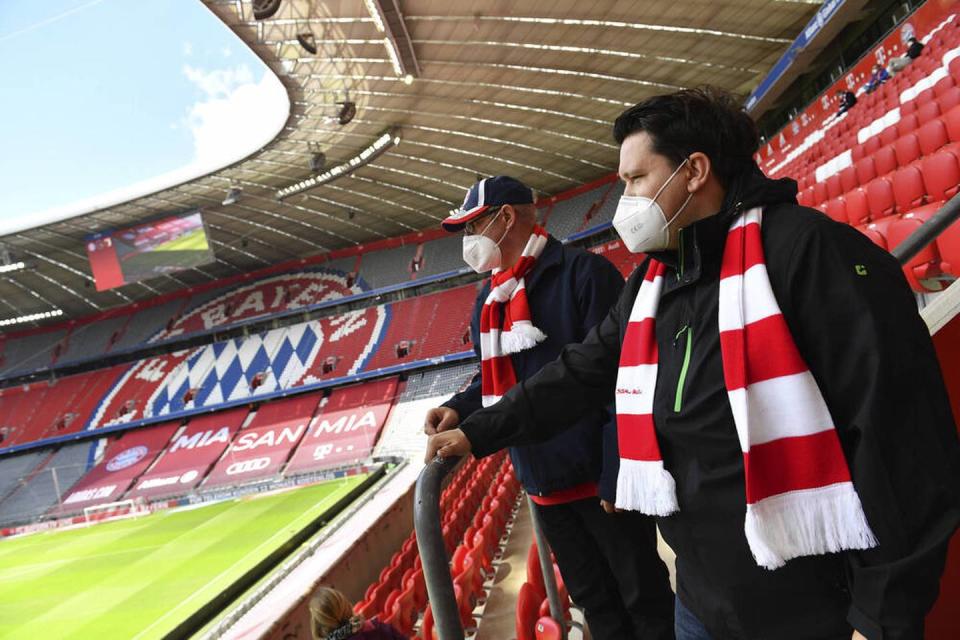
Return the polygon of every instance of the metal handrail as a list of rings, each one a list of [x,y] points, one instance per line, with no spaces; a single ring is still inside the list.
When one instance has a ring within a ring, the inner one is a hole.
[[[461,458],[436,458],[426,465],[418,477],[415,488],[414,517],[417,544],[436,630],[440,640],[464,640],[464,632],[460,619],[449,567],[449,562],[442,532],[440,502],[442,482],[449,472],[457,466]]]
[[[543,576],[551,616],[558,624],[561,630],[561,640],[566,640],[567,632],[562,604],[553,568],[550,547],[542,528],[540,517],[535,505],[528,495],[527,499],[537,546],[540,566]]]
[[[949,200],[946,204],[894,249],[890,252],[903,266],[908,262],[960,217],[960,193]]]

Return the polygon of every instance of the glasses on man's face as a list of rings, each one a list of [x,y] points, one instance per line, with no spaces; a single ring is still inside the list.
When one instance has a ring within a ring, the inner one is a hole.
[[[498,207],[498,208],[490,210],[480,217],[464,224],[463,231],[465,235],[476,235],[481,233],[492,221],[494,216],[500,211],[502,207]]]

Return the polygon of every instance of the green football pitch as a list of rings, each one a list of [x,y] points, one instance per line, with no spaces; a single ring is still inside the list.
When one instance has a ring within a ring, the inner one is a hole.
[[[161,638],[228,585],[364,480],[360,475],[267,496],[226,501],[191,509],[163,511],[139,518],[115,521],[77,529],[47,532],[0,541],[0,639],[69,638]]]

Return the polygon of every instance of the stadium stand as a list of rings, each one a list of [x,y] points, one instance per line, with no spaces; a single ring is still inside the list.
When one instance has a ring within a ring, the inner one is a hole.
[[[419,279],[464,269],[464,264],[462,258],[462,236],[458,234],[430,241],[423,244],[422,264],[415,275]]]
[[[91,444],[86,442],[61,446],[44,464],[40,464],[20,480],[21,484],[0,503],[0,523],[12,525],[30,522],[40,517],[56,505],[60,500],[85,473]]]
[[[414,276],[411,270],[411,265],[416,252],[416,245],[407,245],[390,249],[371,252],[363,255],[360,267],[360,276],[371,289],[376,289],[399,284],[412,280]]]
[[[46,331],[14,339],[5,339],[0,366],[0,374],[5,376],[47,367],[58,357],[58,346],[67,334],[67,329],[59,329],[51,331]]]
[[[105,354],[116,341],[127,323],[130,316],[119,316],[77,326],[69,332],[65,340],[66,346],[57,360],[58,364],[62,365],[72,362],[88,360]]]
[[[174,299],[158,305],[131,312],[125,324],[122,332],[114,344],[109,347],[108,352],[119,352],[141,346],[166,327],[183,305],[183,299]]]
[[[0,503],[17,488],[22,478],[26,476],[43,461],[48,458],[50,454],[49,450],[35,450],[20,454],[0,458]]]

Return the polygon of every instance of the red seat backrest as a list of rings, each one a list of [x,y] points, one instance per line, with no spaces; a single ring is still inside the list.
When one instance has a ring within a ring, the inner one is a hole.
[[[936,97],[938,98],[944,95],[956,85],[953,78],[948,75],[941,79],[934,85],[933,90]]]
[[[814,206],[819,206],[828,199],[827,185],[823,182],[815,182],[813,186],[814,190]]]
[[[913,131],[918,128],[919,124],[918,120],[915,114],[910,114],[901,117],[900,121],[897,124],[897,131],[901,137]]]
[[[881,144],[885,145],[889,145],[895,142],[898,137],[897,127],[892,125],[881,131],[879,135]]]
[[[851,149],[851,158],[854,163],[861,159],[865,157],[865,151],[863,146],[859,144],[855,144]]]
[[[944,151],[923,158],[921,168],[924,183],[929,201],[935,201],[946,200],[956,194],[960,183],[960,168],[956,156],[949,152]]]
[[[849,192],[859,186],[859,183],[854,166],[851,166],[842,170],[839,175],[841,186],[843,193]]]
[[[865,185],[878,176],[873,157],[871,156],[867,156],[857,162],[854,166],[858,181],[860,185]]]
[[[892,182],[896,206],[899,211],[909,211],[922,205],[925,199],[925,188],[920,170],[915,166],[905,166],[900,168],[894,173]]]
[[[877,152],[882,145],[878,136],[872,136],[864,142],[864,148],[867,155],[873,154]]]
[[[924,156],[934,153],[947,143],[949,139],[946,128],[941,120],[933,120],[923,125],[918,132],[918,137],[921,151]]]
[[[924,103],[919,101],[919,97],[917,98],[918,102],[918,106],[916,114],[918,121],[921,126],[934,119],[940,114],[939,107],[936,102],[932,101],[932,92],[924,92],[924,94],[930,93],[931,101]]]
[[[947,91],[937,99],[940,110],[942,114],[945,114],[958,105],[960,105],[960,87],[954,86]]]
[[[832,174],[826,181],[828,198],[835,198],[840,196],[843,192],[843,190],[839,174]]]
[[[845,194],[845,204],[846,214],[850,224],[856,225],[866,223],[870,218],[869,208],[865,189],[861,187]]]
[[[887,250],[886,238],[881,233],[874,229],[873,229],[871,225],[862,225],[857,227],[857,229],[870,239],[875,244],[885,250]]]
[[[960,276],[960,221],[956,221],[939,236],[936,241],[939,253],[941,257],[941,267],[943,271],[955,276]],[[944,203],[935,203],[935,205],[929,205],[939,207]]]
[[[956,106],[944,115],[943,120],[949,138],[951,142],[960,142],[960,106]]]
[[[898,165],[901,167],[905,167],[920,157],[921,151],[917,135],[910,133],[902,136],[895,142],[894,149]]]
[[[873,157],[876,170],[878,176],[883,176],[889,174],[897,168],[897,159],[893,146],[884,146],[877,151]]]
[[[520,588],[517,599],[516,608],[516,634],[517,640],[534,640],[536,636],[535,626],[536,626],[540,603],[542,599],[534,586],[526,581]]]
[[[938,291],[943,288],[940,282],[926,282],[941,274],[941,259],[936,243],[930,243],[916,254],[904,267],[905,274],[913,289],[920,292]],[[889,226],[887,235],[889,248],[892,250],[905,240],[936,212],[940,203],[920,208],[901,217]]]
[[[894,214],[896,210],[895,202],[891,181],[885,177],[879,177],[872,181],[866,186],[868,207],[869,207],[871,219],[876,220]]]
[[[838,222],[848,223],[845,205],[845,200],[843,196],[830,199],[825,205],[824,212],[832,219]]]
[[[814,199],[813,191],[814,189],[812,185],[799,192],[797,198],[799,204],[803,206],[810,207],[814,207],[813,197]]]

